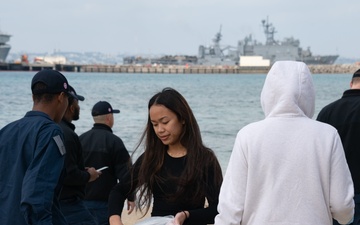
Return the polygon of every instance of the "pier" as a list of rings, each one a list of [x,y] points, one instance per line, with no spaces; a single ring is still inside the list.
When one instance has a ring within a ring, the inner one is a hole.
[[[43,69],[54,69],[59,71],[70,72],[107,73],[152,73],[175,74],[265,74],[269,71],[270,67],[254,67],[226,66],[211,66],[191,65],[187,66],[173,65],[154,66],[148,65],[98,65],[94,64],[90,65],[84,64],[41,64],[35,63],[31,64],[11,63],[0,63],[0,71],[39,71]],[[360,68],[360,64],[336,64],[332,65],[307,65],[313,74],[351,74]]]

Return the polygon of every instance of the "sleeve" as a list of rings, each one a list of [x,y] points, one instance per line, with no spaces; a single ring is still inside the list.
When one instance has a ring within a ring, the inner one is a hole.
[[[131,161],[130,156],[123,142],[120,138],[118,138],[114,145],[112,149],[114,149],[113,158],[114,162],[113,163],[115,170],[116,176],[119,181],[120,184],[125,175],[130,172],[129,171],[131,166]],[[134,194],[130,194],[127,199],[130,201],[134,201]]]
[[[131,166],[130,161],[130,156],[123,142],[119,137],[114,143],[111,149],[113,149],[113,163],[115,170],[116,176],[119,180],[120,181],[129,170],[130,166]]]
[[[124,191],[126,194],[126,186],[124,189],[124,186],[119,183],[114,186],[109,195],[108,205],[109,209],[109,216],[115,215],[119,215],[121,217],[122,212],[124,207],[124,202],[126,198],[124,194]]]
[[[65,136],[65,146],[67,153],[65,157],[65,161],[66,175],[63,184],[68,185],[74,186],[79,185],[83,185],[87,184],[90,178],[90,175],[85,169],[83,162],[80,162],[80,160],[83,160],[82,153],[82,147],[80,142],[76,134],[75,134],[70,137]],[[82,167],[84,168],[79,168],[80,165],[84,166]]]
[[[341,224],[346,224],[353,218],[354,212],[354,189],[352,179],[346,160],[345,155],[341,141],[339,135],[336,135],[334,143],[333,156],[332,155],[331,167],[330,198],[330,207],[333,218]]]
[[[232,152],[222,186],[220,192],[218,209],[219,213],[215,219],[215,224],[218,225],[226,224],[229,225],[237,225],[241,224],[244,210],[244,205],[246,192],[247,180],[247,164],[245,156],[242,148],[240,135],[238,133]]]
[[[207,200],[208,206],[204,208],[193,210],[189,210],[190,217],[189,218],[189,222],[194,223],[202,223],[206,222],[208,224],[213,224],[215,216],[218,214],[217,208],[218,204],[218,198],[220,190],[221,184],[221,180],[220,182],[216,182],[215,176],[220,177],[218,176],[222,177],[222,174],[220,165],[215,155],[212,156],[216,159],[214,159],[215,165],[211,165],[208,170],[206,182],[206,189],[205,195]]]
[[[51,125],[48,125],[42,128],[37,137],[37,143],[33,153],[33,158],[25,174],[23,181],[23,186],[21,196],[21,210],[23,213],[28,224],[38,224],[40,220],[45,224],[52,224],[52,206],[55,195],[55,190],[58,184],[60,176],[63,170],[65,149],[63,142],[63,138],[61,130],[55,123]]]
[[[131,171],[130,169],[123,177],[122,182],[119,183],[114,186],[109,195],[108,205],[109,211],[109,216],[116,215],[122,216],[121,215],[122,211],[124,207],[124,203],[125,199],[132,195],[135,191],[137,187],[137,176],[141,163],[141,159],[139,158],[133,166]],[[133,178],[132,176],[133,173]]]

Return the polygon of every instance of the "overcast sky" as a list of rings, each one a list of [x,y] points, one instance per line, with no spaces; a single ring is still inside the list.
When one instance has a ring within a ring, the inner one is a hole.
[[[222,26],[222,45],[236,46],[238,41],[250,34],[259,42],[265,42],[265,37],[260,21],[267,18],[276,28],[275,40],[281,40],[287,37],[293,37],[300,40],[300,44],[305,50],[308,46],[314,54],[338,54],[342,57],[360,58],[360,0],[303,0],[299,1],[283,0],[127,0],[63,0],[59,1],[47,0],[0,0],[0,30],[12,35],[10,43],[12,52],[40,52],[51,53],[55,50],[81,52],[99,52],[113,54],[178,54],[197,55],[199,45],[210,45],[214,36]]]

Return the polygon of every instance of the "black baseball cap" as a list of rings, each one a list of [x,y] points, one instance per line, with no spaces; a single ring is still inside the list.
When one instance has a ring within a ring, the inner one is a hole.
[[[51,94],[55,94],[63,92],[66,93],[75,98],[78,99],[74,94],[70,92],[69,85],[67,80],[65,76],[59,72],[55,70],[49,69],[45,69],[36,73],[32,79],[31,87],[33,95],[34,94],[42,94],[46,93]],[[46,88],[38,89],[34,90],[35,83],[36,84],[40,82],[46,84]]]
[[[93,106],[92,111],[92,116],[96,116],[103,115],[111,113],[120,113],[120,110],[116,109],[113,109],[111,105],[108,102],[104,101],[99,101]]]
[[[69,92],[76,96],[76,100],[77,98],[79,101],[83,101],[86,99],[82,96],[77,94],[74,88],[70,85],[69,86]]]

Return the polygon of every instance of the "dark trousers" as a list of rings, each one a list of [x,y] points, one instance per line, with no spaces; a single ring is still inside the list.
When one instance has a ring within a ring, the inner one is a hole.
[[[109,218],[108,209],[108,205],[106,201],[95,201],[85,200],[84,202],[86,206],[97,222],[98,225],[109,225]]]
[[[97,225],[95,219],[85,205],[83,200],[82,200],[78,198],[73,198],[75,199],[60,200],[60,204],[61,210],[64,215],[66,220],[69,225]]]

